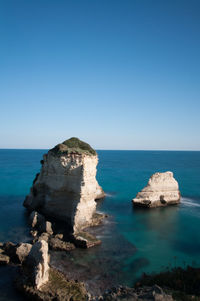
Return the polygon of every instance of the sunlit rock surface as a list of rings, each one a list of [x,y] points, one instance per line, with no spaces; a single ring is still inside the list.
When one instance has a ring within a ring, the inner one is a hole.
[[[48,248],[48,244],[46,241],[42,240],[37,242],[32,246],[32,247],[30,252],[26,259],[25,263],[24,264],[24,269],[27,273],[30,278],[32,285],[38,289],[40,289],[42,285],[49,281],[49,261]]]
[[[96,210],[96,204],[95,200],[104,197],[104,193],[102,189],[99,185],[96,179],[96,169],[98,162],[98,157],[96,151],[90,147],[87,143],[83,142],[77,138],[72,138],[56,146],[43,156],[41,171],[37,174],[32,187],[30,193],[26,198],[23,205],[30,210],[35,210],[42,213],[46,216],[49,216],[61,221],[68,223],[71,227],[74,233],[85,227],[90,226],[93,220],[93,216]]]
[[[141,206],[149,208],[156,207],[164,206],[168,205],[177,204],[180,202],[180,194],[179,187],[178,183],[173,176],[173,173],[168,171],[169,172],[160,173],[156,173],[152,175],[148,182],[147,186],[141,190],[133,200],[134,207],[135,206]]]

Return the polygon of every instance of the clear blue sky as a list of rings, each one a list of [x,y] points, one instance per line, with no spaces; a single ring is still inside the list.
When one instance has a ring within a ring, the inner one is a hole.
[[[200,150],[200,0],[194,0],[37,0],[0,0],[0,148],[48,148],[72,136],[79,137],[98,149],[184,149]]]

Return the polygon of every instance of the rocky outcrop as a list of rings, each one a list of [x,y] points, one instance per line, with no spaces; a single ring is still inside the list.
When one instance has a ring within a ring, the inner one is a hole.
[[[35,211],[32,211],[29,217],[29,223],[32,228],[34,228],[39,229],[37,228],[41,227],[42,224],[45,223],[45,219],[44,216]]]
[[[23,271],[21,271],[21,275],[17,278],[15,284],[17,289],[21,292],[26,296],[27,300],[54,301],[85,301],[89,300],[87,292],[85,287],[83,283],[77,281],[71,280],[66,279],[65,276],[58,271],[51,268],[49,271],[49,281],[47,282],[39,289],[29,283],[24,275]]]
[[[75,249],[75,245],[69,242],[67,242],[57,236],[58,237],[51,237],[49,243],[49,247],[54,250],[59,251],[70,251],[74,249]]]
[[[32,244],[26,243],[20,243],[16,248],[16,254],[18,258],[20,263],[23,263],[27,257],[31,250],[32,246]]]
[[[32,248],[23,265],[23,269],[24,273],[33,287],[37,288],[35,289],[40,289],[42,285],[44,285],[49,279],[49,261],[48,248],[48,244],[46,241],[42,240],[37,242],[32,246]]]
[[[38,241],[44,240],[44,242],[45,240],[48,244],[50,236],[48,233],[44,232],[42,233],[41,234],[41,235],[35,237],[33,240],[34,243]]]
[[[56,146],[43,156],[41,171],[37,174],[32,187],[30,193],[26,198],[23,205],[32,211],[36,210],[48,217],[52,217],[57,220],[66,222],[70,225],[74,233],[85,227],[90,226],[96,209],[96,204],[95,199],[103,198],[104,194],[102,189],[99,185],[96,179],[96,168],[98,161],[97,153],[88,144],[83,142],[76,138],[72,138]]]
[[[105,293],[102,297],[98,298],[98,300],[107,301],[118,301],[122,300],[131,301],[137,301],[141,300],[146,301],[172,301],[174,300],[170,294],[166,294],[160,286],[154,285],[155,286],[147,287],[142,287],[137,289],[133,288],[125,287],[114,288],[111,290]]]
[[[7,242],[3,244],[3,249],[5,254],[10,258],[10,262],[15,263],[20,263],[19,259],[16,253],[16,251],[17,245],[11,242]]]
[[[45,232],[52,236],[53,233],[52,226],[51,222],[45,220],[45,217],[41,214],[33,210],[29,217],[29,223],[31,226],[32,227],[32,231],[38,231],[32,236],[36,236],[38,233],[42,233]],[[33,232],[32,234],[34,234]]]
[[[3,262],[5,258],[5,263],[20,264],[25,260],[29,253],[32,247],[32,244],[27,243],[23,243],[15,244],[11,242],[5,242],[0,249],[1,261]]]
[[[174,178],[172,172],[165,172],[163,173],[156,173],[152,175],[148,182],[147,186],[141,190],[133,200],[134,207],[135,206],[141,206],[149,208],[156,207],[164,206],[168,205],[177,204],[180,202],[180,194],[179,187],[177,182]]]
[[[79,231],[81,232],[76,233],[73,238],[73,242],[76,247],[81,248],[90,248],[101,244],[101,241],[91,234],[90,233],[83,231]]]

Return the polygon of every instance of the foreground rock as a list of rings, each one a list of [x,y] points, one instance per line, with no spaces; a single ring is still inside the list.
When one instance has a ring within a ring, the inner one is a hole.
[[[172,172],[166,172],[164,173],[156,173],[152,175],[148,182],[147,186],[141,190],[133,200],[134,207],[135,206],[140,206],[150,208],[163,206],[177,204],[180,202],[180,197],[181,197],[178,184],[176,180],[174,179],[173,174]]]
[[[51,217],[59,221],[66,222],[74,233],[78,232],[83,228],[91,225],[93,221],[93,216],[96,210],[96,204],[95,199],[103,198],[104,192],[97,182],[96,177],[96,168],[98,161],[97,153],[88,144],[81,141],[77,138],[71,138],[56,146],[43,156],[41,171],[37,174],[32,187],[30,193],[26,198],[23,205],[32,211],[35,210],[43,214],[47,217]]]
[[[84,231],[79,231],[81,232],[76,233],[73,238],[74,245],[79,248],[90,248],[101,244],[101,241],[96,238],[96,237],[89,233]]]
[[[64,241],[58,237],[52,237],[51,239],[50,237],[49,245],[52,250],[61,251],[70,251],[74,249],[75,249],[75,245],[69,242]]]
[[[32,244],[26,243],[20,243],[16,248],[16,254],[18,258],[20,263],[23,263],[26,259],[30,252],[32,247]]]
[[[38,289],[49,280],[49,260],[48,249],[48,245],[46,241],[42,240],[35,243],[32,248],[23,265],[24,278],[25,277],[27,281],[27,282],[37,289]]]
[[[29,253],[32,247],[32,244],[27,243],[23,243],[15,244],[11,242],[7,242],[3,244],[2,249],[0,249],[0,253],[3,255],[5,254],[9,259],[7,263],[21,264],[25,260]]]
[[[27,298],[27,300],[56,301],[84,301],[88,300],[88,296],[84,284],[76,281],[71,280],[67,280],[60,272],[50,268],[49,273],[49,281],[45,284],[39,289],[30,284],[24,277],[23,273],[16,281],[16,285],[17,289],[21,291]]]
[[[17,244],[16,246],[15,244],[11,242],[7,242],[3,244],[3,249],[4,253],[11,259],[9,261],[13,263],[20,263],[19,259],[16,253]]]
[[[181,267],[177,267],[165,269],[159,273],[155,274],[143,274],[142,278],[139,281],[138,285],[142,287],[149,286],[156,284],[167,289],[167,291],[171,292],[175,300],[188,301],[200,301],[200,287],[199,283],[200,275],[200,267],[196,268],[188,266],[184,268]]]
[[[113,289],[110,291],[106,293],[101,297],[97,300],[108,301],[121,301],[119,300],[134,301],[142,300],[145,301],[172,301],[174,300],[171,295],[165,293],[162,288],[156,285],[155,285],[151,287],[142,287],[138,289],[131,288],[125,287],[121,287],[117,289]]]

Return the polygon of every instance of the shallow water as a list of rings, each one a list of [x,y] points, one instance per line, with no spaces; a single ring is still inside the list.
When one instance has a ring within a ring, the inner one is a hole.
[[[120,284],[132,285],[143,272],[149,272],[158,271],[166,266],[183,265],[187,264],[196,265],[200,264],[200,237],[199,233],[200,219],[200,152],[130,151],[99,151],[99,162],[97,178],[107,194],[103,202],[98,204],[98,209],[110,215],[103,225],[93,230],[102,241],[102,245],[88,250],[76,250],[68,254],[55,252],[52,256],[52,264],[55,264],[70,277],[85,280],[91,292],[98,293],[111,285]],[[44,150],[0,150],[0,202],[1,206],[0,217],[0,241],[10,240],[15,241],[24,241],[28,240],[27,216],[22,204],[25,196],[28,192],[36,173],[40,167],[40,161]],[[182,205],[150,210],[133,209],[131,200],[146,184],[153,172],[172,170],[179,183],[182,196]],[[4,299],[0,295],[0,300],[5,300],[6,288],[5,282],[0,281],[0,288]],[[14,294],[9,300],[19,300]],[[0,277],[4,274],[0,268]]]

